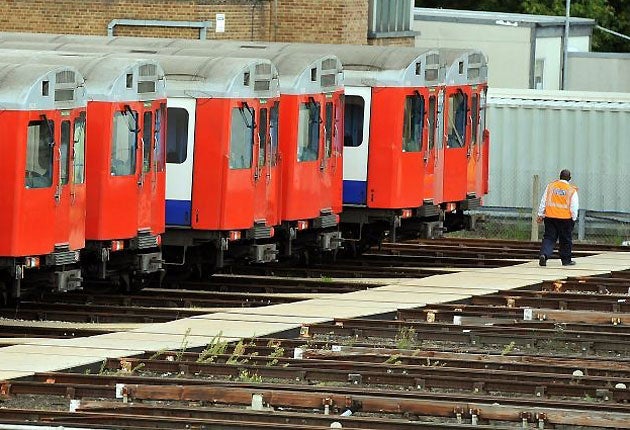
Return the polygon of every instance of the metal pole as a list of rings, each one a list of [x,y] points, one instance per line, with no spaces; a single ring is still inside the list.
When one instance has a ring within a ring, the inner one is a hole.
[[[561,89],[564,90],[566,89],[567,78],[568,66],[568,55],[569,33],[569,27],[571,0],[566,0],[565,12],[565,24],[564,28],[563,49],[562,79],[561,82]]]
[[[538,208],[540,200],[539,194],[540,184],[540,180],[539,175],[533,175],[532,192],[532,205],[531,232],[530,241],[534,242],[538,241],[538,232],[539,230],[537,220],[537,216]]]

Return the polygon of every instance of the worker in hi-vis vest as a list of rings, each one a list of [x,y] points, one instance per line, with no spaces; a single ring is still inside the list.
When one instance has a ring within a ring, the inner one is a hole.
[[[577,188],[569,183],[571,179],[571,174],[569,170],[565,169],[560,172],[560,178],[548,184],[542,196],[538,211],[537,223],[544,221],[545,229],[541,246],[539,260],[539,265],[544,266],[553,253],[555,243],[559,238],[559,253],[563,266],[575,265],[575,261],[571,260],[572,250],[572,234],[579,207]]]

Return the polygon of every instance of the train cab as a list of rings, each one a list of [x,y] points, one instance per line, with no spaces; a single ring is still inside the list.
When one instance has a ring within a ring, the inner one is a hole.
[[[51,288],[59,292],[81,288],[81,272],[78,266],[80,251],[85,246],[85,213],[86,209],[85,158],[86,110],[87,100],[83,75],[73,67],[56,65],[1,63],[0,68],[0,103],[2,110],[0,117],[0,232],[0,289],[1,299],[6,302],[19,298],[23,288],[31,286]]]
[[[484,167],[487,163],[489,133],[480,130],[481,115],[487,89],[487,63],[484,55],[479,51],[442,49],[440,52],[445,61],[447,70],[444,85],[444,116],[443,138],[446,143],[444,153],[445,174],[444,179],[444,194],[445,222],[447,230],[458,230],[466,227],[468,223],[464,210],[478,208],[481,203],[481,198],[487,189],[487,181],[484,189]]]
[[[164,72],[156,61],[81,54],[68,54],[46,51],[33,56],[31,51],[5,51],[2,57],[49,64],[68,64],[77,68],[85,78],[88,97],[86,147],[86,246],[82,252],[83,275],[90,280],[105,280],[117,282],[125,289],[140,287],[151,279],[159,279],[163,272],[160,246],[165,227],[165,130],[166,98]]]
[[[207,273],[224,264],[225,257],[256,262],[275,261],[278,251],[274,232],[280,222],[279,195],[280,186],[278,138],[278,119],[279,99],[278,72],[270,60],[214,57],[155,56],[166,72],[168,101],[166,152],[167,183],[166,188],[166,231],[163,242],[166,261],[174,267],[180,265],[197,270],[199,274]]]

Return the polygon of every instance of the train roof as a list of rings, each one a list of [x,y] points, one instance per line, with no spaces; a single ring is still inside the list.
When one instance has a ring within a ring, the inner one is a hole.
[[[75,68],[70,66],[35,64],[17,64],[3,61],[0,65],[0,106],[5,110],[35,110],[68,109],[85,106],[87,102],[87,97],[84,85],[84,76]]]
[[[76,52],[94,52],[93,46],[98,46],[100,51],[113,51],[120,53],[125,49],[134,54],[191,56],[213,58],[222,57],[255,58],[271,60],[277,69],[279,76],[281,92],[295,94],[329,92],[343,87],[343,75],[341,63],[337,57],[329,53],[301,52],[292,51],[291,47],[279,49],[266,49],[260,45],[237,42],[207,41],[184,39],[144,38],[37,34],[27,34],[22,38],[22,33],[0,33],[0,48],[4,45],[14,46],[19,49],[33,49],[32,44],[50,43],[54,45],[54,49]]]
[[[105,56],[88,55],[44,50],[40,51],[8,50],[1,50],[1,56],[5,61],[57,65],[67,65],[75,67],[84,77],[89,99],[101,101],[139,100],[140,101],[166,97],[164,71],[157,61],[150,59],[142,59],[119,57],[109,55]]]
[[[270,60],[262,58],[234,58],[216,55],[203,57],[188,55],[172,55],[160,54],[156,51],[142,53],[160,66],[160,70],[169,82],[166,88],[166,96],[183,96],[199,98],[208,97],[246,97],[267,98],[279,96],[278,72],[275,66]],[[23,41],[2,40],[0,35],[0,47],[31,50],[47,49],[61,55],[103,59],[106,63],[110,59],[114,62],[118,60],[125,62],[133,61],[139,54],[134,50],[129,50],[103,45],[92,45],[63,41],[64,37],[50,37],[51,42],[47,42],[46,36],[39,41],[37,37]],[[90,43],[95,38],[89,38]]]
[[[439,50],[442,58],[446,65],[446,75],[445,80],[447,85],[478,84],[487,82],[487,60],[483,52],[479,50],[469,49],[448,49],[444,48]]]

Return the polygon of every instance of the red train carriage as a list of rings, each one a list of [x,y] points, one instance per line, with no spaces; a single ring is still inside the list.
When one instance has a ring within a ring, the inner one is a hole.
[[[487,165],[488,152],[488,144],[483,142],[484,136],[487,141],[488,133],[481,135],[479,130],[482,95],[484,99],[487,88],[487,67],[484,55],[480,51],[440,50],[447,65],[444,92],[444,133],[443,138],[446,143],[444,154],[445,175],[444,180],[444,198],[446,213],[445,222],[447,230],[458,230],[466,226],[468,218],[463,211],[481,206],[481,198],[487,191],[487,181],[484,187],[484,165]]]
[[[88,99],[87,111],[86,178],[87,201],[86,224],[86,246],[82,253],[83,274],[92,279],[105,279],[118,281],[127,288],[143,283],[163,272],[159,247],[165,227],[164,213],[165,187],[165,129],[166,99],[164,72],[155,61],[87,55],[65,54],[51,52],[15,51],[3,50],[3,58],[47,64],[67,64],[77,68],[85,76]]]
[[[223,264],[225,255],[231,258],[243,258],[257,262],[273,261],[276,257],[275,228],[279,223],[279,193],[280,181],[277,144],[279,91],[277,70],[270,61],[262,59],[209,58],[176,56],[156,56],[167,75],[168,111],[166,213],[167,230],[164,239],[164,250],[169,262],[196,268],[203,273]]]
[[[284,251],[287,255],[309,250],[328,251],[337,249],[341,242],[338,225],[342,204],[341,188],[342,178],[342,136],[343,124],[342,107],[343,87],[341,65],[338,59],[332,55],[304,53],[292,45],[275,46],[253,45],[241,45],[237,43],[210,43],[211,48],[191,48],[171,51],[177,55],[201,55],[213,52],[232,57],[261,57],[270,59],[277,66],[280,80],[279,141],[281,158],[280,162],[282,174],[281,213],[282,226],[277,235],[283,239]],[[172,45],[186,45],[190,41],[181,41]],[[197,45],[195,40],[190,45]]]
[[[5,301],[20,297],[22,284],[42,284],[60,291],[76,289],[81,286],[81,274],[77,265],[79,254],[85,243],[85,145],[86,97],[83,77],[75,68],[63,66],[0,64],[0,103],[2,110],[0,117],[0,190],[0,293]]]

